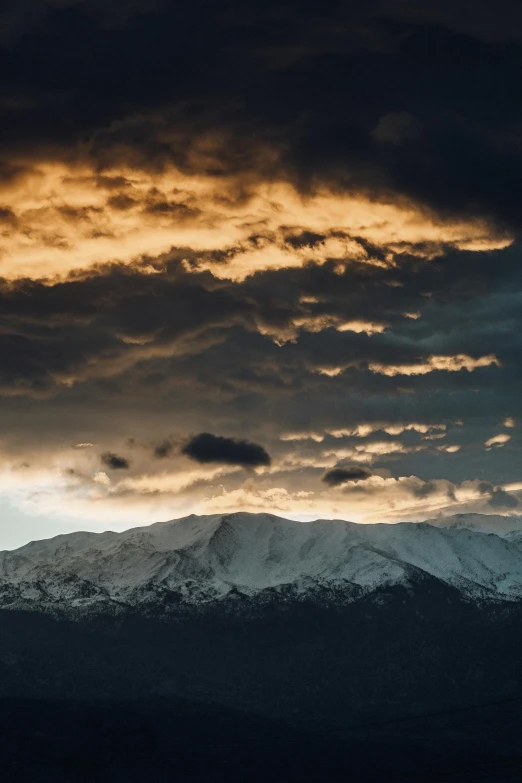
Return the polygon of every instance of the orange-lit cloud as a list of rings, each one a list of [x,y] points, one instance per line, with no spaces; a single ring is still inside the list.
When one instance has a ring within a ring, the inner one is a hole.
[[[488,447],[494,447],[492,446],[500,447],[504,445],[511,440],[511,435],[504,433],[502,433],[492,437],[485,441],[485,446]]]
[[[494,365],[500,366],[500,362],[495,355],[491,354],[476,358],[463,354],[447,356],[432,355],[422,362],[405,363],[401,364],[377,362],[369,362],[368,367],[372,372],[392,377],[399,375],[411,376],[420,375],[425,375],[434,371],[455,372],[465,369],[470,372],[478,368]],[[347,364],[323,367],[315,367],[311,371],[330,377],[340,376],[348,367],[360,367],[363,363],[359,361],[354,361]]]
[[[159,172],[128,168],[109,169],[98,175],[89,164],[41,163],[22,168],[18,175],[0,185],[0,203],[5,217],[0,232],[0,275],[9,279],[20,277],[44,278],[63,275],[113,261],[130,263],[141,256],[157,257],[175,247],[190,248],[189,266],[198,269],[212,268],[213,274],[224,279],[241,280],[259,270],[290,268],[311,261],[320,264],[330,258],[342,264],[352,262],[376,264],[393,263],[393,253],[406,247],[429,258],[448,246],[480,251],[507,246],[512,239],[495,231],[487,222],[458,220],[442,222],[412,204],[374,201],[360,195],[331,193],[323,187],[308,196],[300,195],[293,186],[284,182],[254,181],[239,193],[238,179],[182,173],[171,167]],[[290,243],[287,238],[311,231],[326,238],[311,245]],[[355,236],[389,252],[386,262],[372,257]],[[204,251],[222,251],[219,263],[197,255]]]
[[[323,432],[306,432],[285,433],[281,436],[281,440],[286,441],[298,441],[310,439],[318,442],[322,442],[327,434],[337,439],[347,437],[353,437],[364,438],[375,432],[381,431],[391,435],[399,435],[408,431],[413,431],[423,434],[427,440],[433,437],[445,437],[446,425],[442,424],[400,423],[379,422],[369,424],[365,423],[351,428],[330,429]]]
[[[477,368],[500,364],[499,360],[492,354],[479,357],[475,359],[464,354],[460,354],[452,356],[429,356],[426,362],[409,364],[395,365],[388,365],[377,363],[370,363],[369,367],[373,372],[380,373],[391,376],[400,375],[423,375],[436,370],[440,370],[450,372],[457,372],[463,369],[470,371],[470,372]]]

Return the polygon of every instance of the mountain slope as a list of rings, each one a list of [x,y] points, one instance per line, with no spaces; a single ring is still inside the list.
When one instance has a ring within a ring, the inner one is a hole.
[[[313,596],[342,603],[381,589],[400,585],[412,588],[424,580],[434,579],[456,589],[465,596],[483,599],[519,600],[522,596],[522,541],[516,532],[521,522],[514,517],[495,521],[501,536],[484,531],[492,528],[493,521],[476,519],[474,515],[429,523],[409,523],[365,525],[335,520],[300,523],[265,514],[240,513],[228,515],[193,516],[118,533],[74,533],[31,543],[17,550],[0,553],[0,608],[51,608],[71,611],[150,606],[199,607],[238,597],[251,599],[272,596],[300,599]]]

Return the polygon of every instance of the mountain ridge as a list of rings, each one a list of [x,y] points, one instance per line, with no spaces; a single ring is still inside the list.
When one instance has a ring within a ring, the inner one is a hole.
[[[140,609],[160,605],[171,611],[184,607],[200,608],[237,598],[293,600],[352,601],[359,596],[400,585],[413,590],[420,580],[435,579],[459,591],[464,597],[474,600],[519,601],[522,597],[522,519],[496,516],[486,520],[483,515],[464,515],[422,522],[363,524],[340,520],[292,521],[270,514],[235,514],[195,515],[116,533],[109,531],[101,533],[77,532],[27,544],[16,550],[0,552],[0,608],[77,612],[127,608]]]

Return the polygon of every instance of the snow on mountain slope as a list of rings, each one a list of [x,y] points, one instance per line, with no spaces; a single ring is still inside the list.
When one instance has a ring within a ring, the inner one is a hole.
[[[332,519],[301,523],[266,514],[239,513],[228,515],[193,516],[118,533],[75,533],[29,544],[17,550],[0,553],[0,607],[49,607],[68,608],[113,603],[134,606],[152,604],[167,598],[190,605],[216,601],[232,593],[255,596],[268,589],[283,590],[298,595],[333,589],[349,601],[352,595],[391,585],[413,585],[426,576],[433,577],[474,598],[522,599],[522,539],[507,536],[507,531],[496,521],[504,536],[479,531],[488,529],[489,522],[457,518],[435,524],[413,523],[364,525]]]
[[[512,533],[522,533],[522,517],[518,516],[492,515],[488,515],[476,513],[467,513],[427,520],[425,524],[428,524],[449,529],[466,529],[478,532],[493,533],[500,536],[508,536]]]

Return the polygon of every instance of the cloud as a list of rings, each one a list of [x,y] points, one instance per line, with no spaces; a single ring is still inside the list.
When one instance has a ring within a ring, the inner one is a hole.
[[[174,444],[168,440],[166,440],[159,444],[154,447],[154,457],[157,459],[164,459],[170,456],[174,448]]]
[[[322,5],[290,2],[174,4],[163,1],[9,0],[0,10],[3,80],[0,102],[0,450],[9,500],[43,512],[141,519],[243,506],[380,521],[470,508],[487,511],[490,495],[517,482],[522,437],[512,418],[520,406],[522,310],[520,250],[521,107],[514,101],[521,63],[520,4],[514,0],[441,1],[385,0]],[[241,435],[233,448],[213,447],[222,462],[197,464],[179,451],[195,432]],[[337,493],[320,477],[351,462],[363,464],[372,476],[350,481]],[[100,470],[100,453],[132,454],[132,469]],[[267,470],[242,471],[254,462]]]
[[[490,448],[494,446],[498,448],[503,446],[510,441],[512,436],[505,433],[500,433],[500,434],[493,436],[486,440],[484,445],[488,448]]]
[[[373,136],[380,142],[394,144],[399,144],[415,136],[415,118],[406,112],[392,112],[381,117],[373,131]]]
[[[296,3],[232,4],[204,3],[203,8],[180,11],[169,3],[123,0],[106,5],[93,0],[30,0],[22,5],[9,2],[0,19],[3,38],[17,67],[9,70],[0,150],[7,160],[23,158],[58,163],[77,157],[103,177],[110,160],[128,172],[118,175],[133,184],[138,171],[159,172],[169,166],[194,176],[213,174],[218,204],[220,194],[236,193],[236,202],[260,181],[273,183],[275,174],[309,196],[319,184],[371,197],[375,205],[412,201],[443,215],[464,216],[471,222],[479,217],[516,229],[517,189],[506,187],[520,163],[511,86],[516,86],[520,12],[515,0],[503,0],[501,13],[491,0],[480,0],[470,11],[467,3],[419,3],[388,0],[312,8]],[[418,85],[431,77],[437,86],[427,99]],[[68,108],[68,124],[59,121],[56,104]],[[311,90],[309,74],[313,69],[321,86]],[[419,122],[412,136],[407,119],[412,116]],[[179,45],[172,52],[168,47],[174,35]],[[137,49],[143,54],[139,68],[134,60]],[[69,36],[77,42],[75,52],[70,51]],[[512,41],[512,46],[495,46],[498,41]],[[202,183],[194,180],[192,189],[195,193]],[[500,89],[483,90],[486,82]],[[465,48],[465,58],[455,56]]]
[[[495,355],[481,356],[475,359],[469,356],[463,355],[456,356],[428,356],[426,362],[422,363],[407,365],[384,365],[372,362],[369,366],[372,371],[382,373],[386,375],[423,375],[438,370],[458,372],[465,368],[470,372],[477,368],[500,364]]]
[[[518,507],[521,505],[519,499],[514,495],[507,492],[500,488],[498,488],[493,491],[487,505],[493,508],[510,509]]]
[[[413,0],[378,0],[370,5],[374,13],[387,13],[398,19],[410,20],[415,22],[446,26],[453,30],[488,42],[515,41],[521,39],[522,12],[518,3],[514,0],[500,0],[499,4],[491,0],[477,0],[472,9],[465,0],[431,0],[420,5]]]
[[[124,457],[118,455],[112,452],[106,452],[101,455],[101,459],[102,463],[108,467],[113,470],[124,469],[128,469],[130,465],[129,461]]]
[[[370,243],[376,248],[400,249],[407,243],[418,246],[416,253],[429,256],[449,246],[482,250],[509,245],[512,237],[485,220],[448,216],[443,220],[428,212],[417,202],[391,197],[381,202],[358,190],[341,192],[330,182],[315,188],[313,194],[303,194],[291,179],[280,177],[266,182],[260,171],[238,195],[237,175],[216,176],[215,171],[194,172],[167,160],[159,172],[127,163],[105,167],[103,176],[98,175],[96,162],[83,160],[72,162],[30,161],[16,178],[0,187],[0,199],[10,204],[2,213],[9,224],[2,237],[3,253],[0,270],[5,278],[16,279],[24,269],[24,276],[43,279],[91,268],[116,260],[131,265],[141,256],[156,257],[174,248],[190,248],[185,260],[192,268],[211,269],[216,276],[239,281],[261,270],[298,267],[312,261],[320,265],[337,258],[339,263],[376,263],[363,244]]]
[[[214,462],[235,465],[249,468],[271,465],[270,456],[262,446],[248,441],[219,436],[203,432],[193,437],[182,448],[182,453],[194,460],[203,463],[210,463]]]
[[[369,478],[373,473],[366,467],[354,465],[355,466],[333,468],[324,473],[321,480],[331,487],[335,487],[350,481],[363,481]]]
[[[428,497],[433,494],[437,493],[438,489],[437,484],[431,480],[427,482],[419,483],[415,483],[411,485],[411,490],[413,494],[416,498],[423,499]]]

